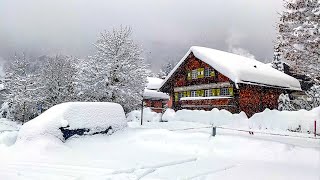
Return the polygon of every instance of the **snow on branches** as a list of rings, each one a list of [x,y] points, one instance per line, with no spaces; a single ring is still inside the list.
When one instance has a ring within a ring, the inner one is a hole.
[[[81,86],[82,98],[86,101],[106,101],[118,103],[122,105],[126,112],[128,112],[137,108],[141,102],[143,91],[146,85],[147,79],[147,65],[141,55],[141,49],[131,38],[132,31],[130,27],[121,27],[118,29],[114,29],[111,31],[104,31],[100,36],[94,45],[97,51],[95,55],[88,58],[88,60],[83,62],[80,75],[82,77]]]

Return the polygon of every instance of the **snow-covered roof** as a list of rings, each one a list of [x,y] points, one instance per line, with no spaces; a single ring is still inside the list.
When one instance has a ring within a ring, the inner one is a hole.
[[[147,77],[148,84],[147,85],[147,89],[154,90],[158,90],[160,87],[163,81],[163,79],[152,77]]]
[[[168,100],[170,97],[165,93],[156,91],[156,90],[145,89],[144,92],[143,97],[146,99],[161,99]]]
[[[263,86],[268,86],[281,88],[285,89],[296,90],[301,90],[300,84],[298,80],[284,73],[273,68],[268,65],[253,59],[248,58],[238,55],[218,50],[203,47],[193,46],[179,62],[169,74],[166,78],[161,85],[162,88],[164,85],[182,63],[187,59],[188,55],[192,52],[194,56],[208,64],[231,80],[236,84],[240,83],[247,84],[251,84]]]

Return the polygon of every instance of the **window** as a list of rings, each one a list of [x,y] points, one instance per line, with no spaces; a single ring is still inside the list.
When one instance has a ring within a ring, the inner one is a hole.
[[[220,94],[223,96],[229,96],[229,88],[222,88]]]
[[[192,79],[197,79],[197,70],[192,70]]]
[[[183,93],[181,92],[180,91],[178,96],[179,100],[183,97]]]
[[[196,97],[196,91],[191,91],[191,97]]]
[[[206,90],[205,91],[205,97],[209,97],[212,96],[212,91],[208,89]]]
[[[206,68],[204,72],[204,76],[206,77],[210,77],[210,72],[212,71],[208,68]]]

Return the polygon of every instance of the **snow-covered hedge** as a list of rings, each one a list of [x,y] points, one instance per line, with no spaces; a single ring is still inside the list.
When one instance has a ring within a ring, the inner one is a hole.
[[[243,120],[247,120],[247,116],[242,112],[239,114],[233,114],[228,111],[224,110],[220,110],[215,108],[210,111],[198,110],[180,110],[175,113],[175,116],[172,111],[173,110],[166,110],[170,112],[165,112],[164,117],[165,119],[170,121],[170,116],[172,121],[173,120],[184,121],[193,122],[197,122],[207,124],[211,124],[217,126],[221,126],[225,125],[242,127],[247,125],[247,121]]]
[[[59,128],[66,128],[70,130],[85,129],[90,130],[85,134],[91,134],[103,131],[111,127],[113,132],[121,129],[127,126],[127,124],[122,106],[118,104],[114,103],[102,102],[67,102],[69,103],[64,103],[54,106],[46,111],[42,114],[34,119],[24,124],[20,129],[18,136],[18,140],[26,140],[33,139],[42,136],[60,138],[58,139],[63,140],[63,134]]]
[[[157,122],[161,121],[161,113],[157,113],[153,111],[148,107],[143,109],[143,121],[148,122]],[[127,121],[141,121],[141,110],[135,110],[127,114]]]
[[[269,130],[292,131],[306,133],[314,133],[314,121],[317,120],[317,132],[320,132],[320,106],[310,111],[305,110],[293,111],[285,111],[271,110],[267,109],[261,113],[257,113],[248,119],[244,112],[237,114],[233,114],[226,110],[222,110],[214,109],[210,111],[196,110],[180,110],[175,113],[172,109],[168,109],[163,115],[162,119],[166,121],[181,121],[196,122],[200,123],[213,125],[218,126],[222,126],[233,127],[243,129]]]
[[[320,107],[319,107],[309,111],[305,110],[293,111],[285,111],[271,110],[267,109],[261,113],[257,113],[250,118],[249,121],[249,127],[253,129],[259,129],[264,130],[262,129],[275,130],[281,130],[285,131],[287,130],[306,133],[314,133],[314,121],[317,120],[318,122],[317,128],[317,132],[319,132],[320,128]]]

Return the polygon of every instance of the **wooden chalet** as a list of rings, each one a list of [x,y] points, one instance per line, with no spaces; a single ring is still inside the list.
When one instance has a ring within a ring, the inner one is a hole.
[[[148,82],[146,89],[145,87],[143,98],[143,102],[145,107],[150,107],[154,112],[161,113],[164,111],[167,105],[168,101],[170,97],[165,93],[161,92],[158,92],[158,90],[160,86],[163,81],[163,79],[156,78],[152,77],[149,77],[147,78]]]
[[[225,109],[233,113],[243,111],[250,117],[256,112],[260,112],[267,108],[275,110],[278,106],[278,98],[281,93],[296,91],[302,91],[298,80],[290,76],[271,67],[271,66],[258,61],[237,55],[221,51],[203,47],[191,47],[187,53],[180,61],[161,84],[159,91],[169,93],[173,102],[172,107],[174,110],[187,109],[210,110],[214,108]]]

